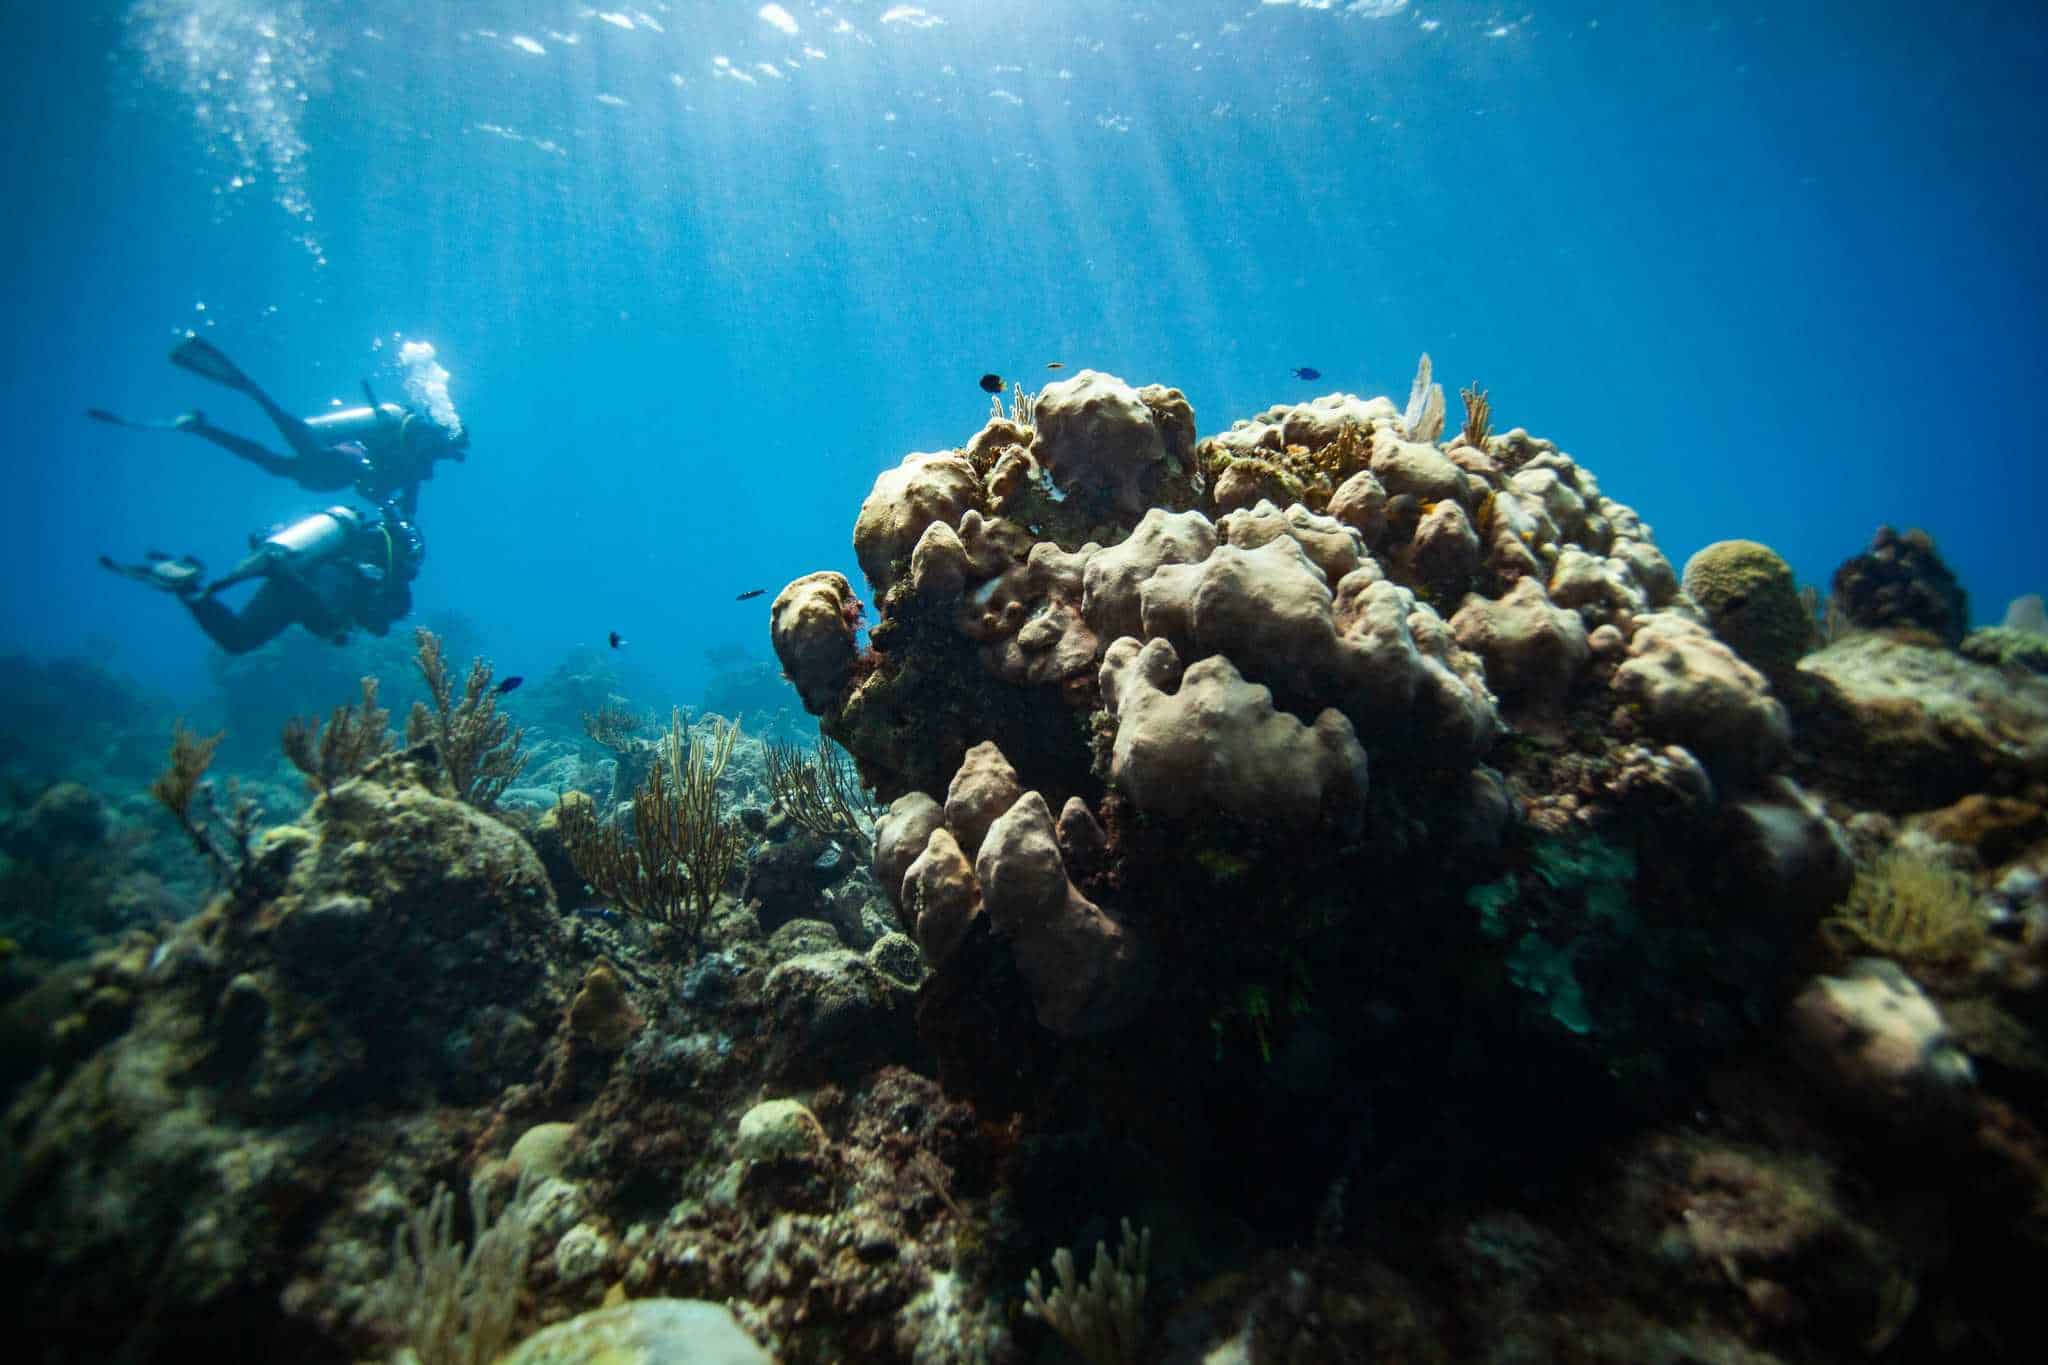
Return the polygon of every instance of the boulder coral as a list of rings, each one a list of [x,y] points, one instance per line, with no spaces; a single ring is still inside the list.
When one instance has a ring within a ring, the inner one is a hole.
[[[1803,602],[1791,567],[1774,551],[1758,542],[1738,539],[1714,542],[1694,554],[1685,566],[1682,582],[1687,596],[1701,609],[1714,633],[1773,682],[1781,684],[1791,677],[1801,655],[1811,646],[1815,630],[1812,614]]]
[[[1845,1103],[1892,1124],[1909,1128],[1953,1116],[1975,1079],[1971,1062],[1955,1041],[1934,1002],[1896,963],[1884,958],[1863,958],[1851,963],[1841,976],[1816,976],[1793,1001],[1789,1014],[1791,1051],[1812,1078]]]
[[[1930,534],[1917,528],[1901,533],[1889,525],[1880,527],[1867,550],[1839,565],[1832,579],[1832,606],[1840,618],[1857,629],[1906,629],[1926,632],[1951,649],[1959,646],[1969,625],[1968,598],[1952,571],[1940,557]]]

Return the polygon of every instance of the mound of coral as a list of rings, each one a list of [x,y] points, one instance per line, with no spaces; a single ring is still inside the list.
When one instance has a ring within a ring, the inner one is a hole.
[[[951,1010],[971,1010],[1013,974],[1041,1026],[1072,1040],[1132,1025],[1156,1059],[1248,1031],[1262,1056],[1304,1047],[1336,1067],[1380,1042],[1320,1001],[1350,988],[1313,966],[1363,949],[1423,960],[1419,974],[1381,984],[1387,1011],[1450,1028],[1508,994],[1580,1061],[1660,1075],[1738,1032],[1727,1006],[1773,987],[1767,953],[1701,986],[1692,973],[1732,938],[1781,941],[1807,928],[1846,884],[1846,857],[1825,818],[1785,776],[1789,723],[1765,676],[1705,625],[1642,520],[1561,450],[1520,430],[1443,437],[1441,396],[1422,374],[1408,408],[1342,395],[1271,410],[1200,443],[1183,395],[1087,370],[1045,388],[1022,413],[998,414],[958,451],[912,454],[878,479],[854,526],[855,549],[879,608],[866,649],[857,640],[864,606],[838,574],[799,578],[775,602],[773,639],[791,680],[891,807],[879,840],[877,873],[932,960]],[[931,1004],[927,1036],[942,1049],[964,1021]]]

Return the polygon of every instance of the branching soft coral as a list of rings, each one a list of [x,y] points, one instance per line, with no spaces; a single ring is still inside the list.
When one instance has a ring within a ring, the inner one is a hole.
[[[225,809],[216,801],[212,784],[203,779],[224,734],[201,738],[180,721],[175,726],[166,769],[151,783],[150,794],[168,810],[198,852],[208,863],[217,883],[236,884],[248,866],[257,815],[256,803],[242,797],[232,778],[227,784]]]
[[[305,775],[308,789],[320,793],[330,792],[337,783],[361,773],[372,760],[392,751],[388,711],[378,705],[378,679],[367,675],[361,679],[361,697],[359,703],[336,706],[324,728],[320,717],[295,717],[285,724],[281,744],[288,759]]]
[[[492,667],[480,658],[472,661],[460,701],[455,700],[452,680],[437,636],[423,627],[416,631],[417,652],[415,661],[433,700],[433,708],[416,701],[407,721],[408,743],[432,742],[460,800],[480,810],[489,810],[527,764],[522,748],[523,732],[498,712]]]
[[[716,790],[739,730],[736,723],[716,728],[704,743],[690,743],[678,714],[672,717],[669,737],[632,801],[633,837],[600,823],[589,802],[563,802],[559,826],[576,870],[592,888],[628,913],[681,929],[692,942],[697,942],[746,839],[742,825],[722,812]]]

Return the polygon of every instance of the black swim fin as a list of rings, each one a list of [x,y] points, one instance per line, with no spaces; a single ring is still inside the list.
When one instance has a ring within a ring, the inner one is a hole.
[[[184,431],[204,423],[204,414],[196,411],[173,419],[150,419],[146,420],[128,419],[105,409],[90,408],[84,413],[90,419],[131,430],[144,431]]]
[[[172,363],[220,384],[252,396],[258,396],[257,387],[222,351],[198,336],[188,336],[175,347],[169,356]]]
[[[200,562],[189,556],[134,565],[124,565],[101,553],[97,562],[104,568],[157,590],[186,598],[201,590],[204,568]]]

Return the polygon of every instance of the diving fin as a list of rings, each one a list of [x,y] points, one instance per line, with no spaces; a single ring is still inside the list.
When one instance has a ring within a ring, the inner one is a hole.
[[[102,567],[155,589],[184,597],[199,591],[204,570],[200,562],[189,556],[162,559],[152,563],[124,565],[103,554],[97,558]]]
[[[170,353],[172,363],[232,389],[254,396],[258,393],[256,386],[221,350],[195,335],[184,338]]]
[[[128,419],[105,409],[90,408],[84,413],[90,419],[131,430],[144,431],[186,431],[204,423],[204,414],[196,411],[171,419]]]

